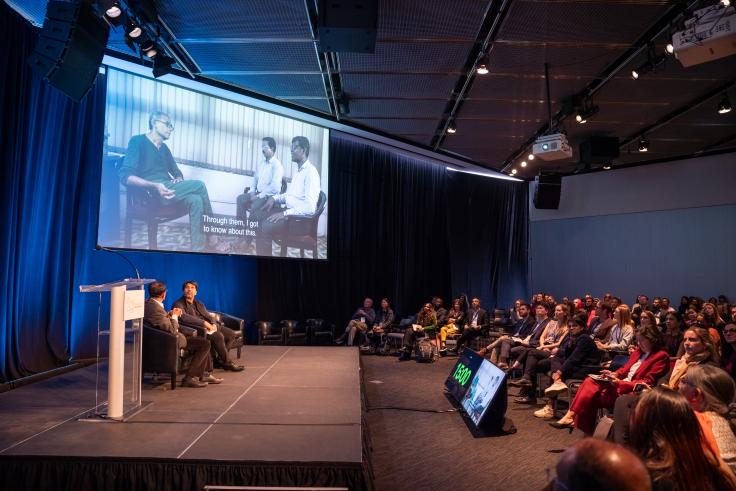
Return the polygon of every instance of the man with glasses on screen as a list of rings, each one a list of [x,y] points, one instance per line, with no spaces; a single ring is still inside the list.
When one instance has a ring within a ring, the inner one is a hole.
[[[275,156],[276,148],[276,143],[273,137],[263,137],[261,147],[264,158],[264,160],[260,165],[254,181],[255,186],[251,189],[246,188],[245,192],[237,197],[236,212],[236,217],[244,222],[248,221],[248,212],[260,210],[265,204],[269,197],[277,195],[281,192],[283,173],[283,167],[279,159]],[[238,240],[237,249],[241,252],[245,252],[250,244],[252,238],[246,238]]]
[[[308,159],[310,146],[309,140],[303,136],[297,136],[292,139],[291,150],[291,159],[298,167],[286,192],[268,198],[262,209],[251,213],[250,220],[259,220],[260,226],[256,240],[256,251],[258,255],[272,255],[272,239],[287,234],[287,217],[292,216],[308,217],[314,215],[319,197],[320,191],[320,177],[318,172]],[[308,229],[303,233],[309,233]]]
[[[216,236],[211,236],[207,240],[203,228],[203,214],[212,215],[212,208],[205,183],[199,180],[185,180],[168,147],[164,142],[169,139],[174,127],[168,114],[158,111],[151,114],[149,118],[149,133],[133,136],[129,142],[124,159],[119,171],[121,182],[128,187],[135,186],[149,190],[160,206],[170,206],[183,202],[188,209],[191,235],[191,249],[195,251],[211,250],[217,252],[227,252],[227,244],[219,243]]]

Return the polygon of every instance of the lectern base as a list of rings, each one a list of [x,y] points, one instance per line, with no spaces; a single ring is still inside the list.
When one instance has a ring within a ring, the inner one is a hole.
[[[106,403],[102,405],[96,410],[91,410],[76,420],[81,422],[102,423],[115,423],[126,422],[151,404],[153,403],[149,401],[150,402],[145,402],[124,412],[121,418],[108,417],[106,413],[107,407]]]

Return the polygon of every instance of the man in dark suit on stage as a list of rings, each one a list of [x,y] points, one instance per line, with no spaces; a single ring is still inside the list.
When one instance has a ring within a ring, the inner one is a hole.
[[[145,303],[144,316],[144,323],[154,328],[168,332],[177,336],[179,349],[187,349],[192,355],[192,360],[190,366],[182,383],[182,386],[198,388],[207,386],[208,382],[219,383],[223,380],[215,378],[210,375],[205,375],[205,371],[211,362],[209,353],[210,349],[210,342],[204,338],[195,336],[186,337],[179,330],[179,318],[182,313],[181,309],[175,308],[167,312],[164,307],[163,302],[165,300],[167,288],[163,282],[156,281],[148,284],[149,298]]]
[[[233,364],[228,355],[236,336],[236,332],[226,326],[215,323],[215,322],[203,303],[195,298],[198,291],[198,283],[193,280],[186,280],[183,285],[183,295],[174,303],[174,307],[181,309],[180,323],[192,327],[205,334],[218,358],[223,369],[231,371],[242,371],[245,367]]]
[[[473,298],[471,302],[471,306],[466,315],[463,333],[457,342],[457,347],[458,351],[469,341],[481,335],[483,327],[488,325],[489,321],[487,311],[481,307],[480,300],[477,298]]]

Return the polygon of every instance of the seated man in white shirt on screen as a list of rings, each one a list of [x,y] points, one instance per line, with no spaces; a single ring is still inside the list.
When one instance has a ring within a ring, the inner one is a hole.
[[[287,218],[291,216],[308,217],[314,215],[319,197],[320,189],[320,175],[308,159],[310,145],[308,138],[301,136],[292,138],[291,151],[291,158],[298,166],[296,173],[292,176],[292,180],[285,193],[269,197],[262,209],[251,211],[250,220],[259,220],[259,229],[256,241],[256,254],[268,256],[272,255],[272,238],[284,236],[287,231]],[[303,234],[310,233],[306,229]]]

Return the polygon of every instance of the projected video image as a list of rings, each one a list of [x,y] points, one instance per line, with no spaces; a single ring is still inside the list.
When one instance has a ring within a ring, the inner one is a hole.
[[[105,140],[98,231],[98,245],[114,248],[327,259],[328,171],[329,131],[325,128],[114,69],[108,69]]]
[[[496,394],[505,376],[504,372],[488,361],[484,360],[477,372],[462,402],[463,407],[475,425],[478,426]]]

